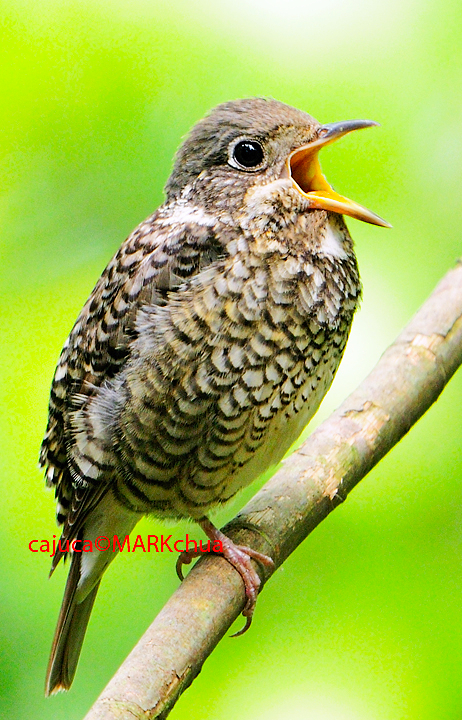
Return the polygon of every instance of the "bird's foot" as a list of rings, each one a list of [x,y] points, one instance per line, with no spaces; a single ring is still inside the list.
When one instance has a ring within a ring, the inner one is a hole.
[[[246,602],[242,613],[246,620],[244,627],[239,631],[231,636],[236,637],[245,633],[250,627],[261,582],[260,578],[253,566],[251,560],[255,560],[263,565],[274,569],[274,562],[270,557],[258,552],[247,546],[237,545],[213,525],[208,519],[204,518],[199,523],[209,539],[213,542],[213,546],[219,545],[221,551],[210,550],[216,554],[222,555],[239,573],[244,583]],[[177,574],[183,581],[182,564],[188,564],[195,558],[207,553],[207,549],[191,551],[185,551],[179,555],[176,565]]]

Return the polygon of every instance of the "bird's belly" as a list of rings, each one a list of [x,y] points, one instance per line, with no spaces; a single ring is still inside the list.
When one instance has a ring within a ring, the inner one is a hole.
[[[119,392],[116,442],[119,497],[126,497],[128,507],[162,516],[200,518],[218,504],[225,502],[281,459],[315,413],[333,378],[343,353],[357,299],[357,294],[347,295],[345,278],[340,277],[329,285],[321,271],[308,267],[304,275],[297,263],[276,259],[271,267],[271,279],[242,283],[239,273],[246,273],[236,260],[235,278],[221,273],[212,289],[207,285],[161,312],[146,314],[134,354],[114,392]],[[103,392],[100,406],[103,413],[112,401]]]
[[[331,383],[339,362],[339,358],[332,358],[332,362],[328,365],[320,378],[308,377],[304,386],[296,394],[288,405],[273,418],[258,446],[254,449],[251,457],[240,467],[234,468],[223,487],[217,501],[224,502],[232,497],[271,467],[277,465],[302,432],[317,411],[321,402]]]
[[[168,491],[156,486],[144,486],[143,490],[152,500],[152,512],[166,516],[199,518],[209,513],[211,509],[227,501],[272,466],[276,465],[299,436],[318,408],[332,380],[340,360],[341,352],[329,354],[328,359],[315,375],[307,373],[300,385],[290,398],[283,397],[280,387],[275,387],[267,405],[281,404],[280,408],[263,427],[261,417],[265,415],[265,405],[242,413],[241,420],[245,431],[239,442],[234,443],[228,438],[217,439],[212,418],[209,428],[205,428],[201,443],[185,461]],[[164,510],[159,512],[158,503],[159,499],[168,500]]]

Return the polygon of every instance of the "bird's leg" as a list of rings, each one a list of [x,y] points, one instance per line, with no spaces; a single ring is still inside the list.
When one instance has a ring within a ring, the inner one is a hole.
[[[251,558],[266,566],[274,568],[274,562],[270,557],[254,550],[247,546],[237,545],[229,538],[212,524],[208,518],[204,517],[198,522],[212,543],[220,546],[220,551],[211,551],[223,556],[239,573],[244,583],[246,602],[242,613],[246,619],[245,626],[232,637],[240,636],[247,631],[251,623],[261,582],[258,574],[251,563]],[[182,565],[188,564],[195,558],[207,553],[207,550],[197,550],[193,551],[185,551],[179,555],[176,565],[177,573],[180,579],[183,580]]]

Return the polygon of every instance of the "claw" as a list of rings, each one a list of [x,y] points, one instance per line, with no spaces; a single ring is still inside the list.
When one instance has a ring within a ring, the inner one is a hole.
[[[250,615],[246,617],[246,621],[244,627],[240,630],[236,632],[229,636],[232,638],[238,637],[244,634],[250,628],[252,621],[252,615]]]
[[[243,580],[246,598],[246,603],[242,612],[246,620],[244,627],[239,631],[230,636],[237,637],[243,635],[250,627],[257,599],[261,581],[251,562],[252,559],[274,570],[274,562],[270,557],[245,546],[237,545],[213,525],[208,519],[204,518],[199,523],[208,537],[215,543],[219,543],[222,549],[220,553],[215,553],[223,556],[237,571]],[[207,553],[207,550],[196,550],[194,551],[186,551],[180,554],[176,563],[176,569],[179,579],[183,581],[182,565],[190,564],[193,559]]]
[[[198,557],[204,554],[208,554],[208,550],[198,551],[185,551],[180,554],[177,560],[176,565],[176,570],[178,578],[182,581],[184,580],[184,576],[182,570],[182,565],[186,564],[186,565],[190,564],[195,557]]]

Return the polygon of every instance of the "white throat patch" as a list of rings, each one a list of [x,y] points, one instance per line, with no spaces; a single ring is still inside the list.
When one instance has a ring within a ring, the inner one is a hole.
[[[348,256],[343,247],[342,234],[336,226],[328,222],[326,228],[325,235],[321,243],[321,251],[323,254],[328,255],[342,259],[344,259]]]
[[[193,224],[209,227],[213,227],[216,222],[216,218],[206,213],[201,207],[190,204],[189,203],[179,202],[175,207],[173,213],[163,217],[159,217],[158,222],[164,226],[172,225]]]

